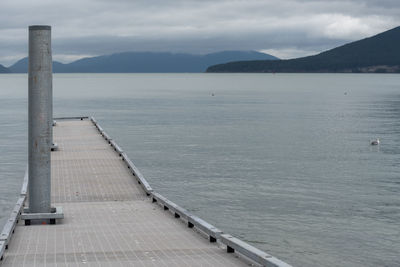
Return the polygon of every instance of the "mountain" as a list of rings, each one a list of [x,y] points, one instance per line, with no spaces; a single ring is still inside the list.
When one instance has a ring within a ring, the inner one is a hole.
[[[12,73],[27,73],[28,71],[28,57],[26,57],[18,61],[8,68]],[[53,61],[53,72],[55,68],[56,69],[63,70],[63,69],[66,64],[61,63],[56,61]]]
[[[377,35],[344,45],[321,53],[317,55],[287,60],[267,61],[263,60],[259,61],[244,61],[215,65],[208,68],[206,72],[301,72],[339,72],[344,73],[353,72],[357,73],[364,72],[387,73],[385,72],[400,73],[400,27],[395,28]]]
[[[127,52],[114,54],[81,59],[68,64],[64,64],[54,61],[53,64],[53,72],[72,73],[165,73],[198,72],[204,72],[208,66],[232,61],[245,60],[276,60],[277,58],[267,54],[253,51],[225,51],[206,55],[178,54],[163,52]],[[23,58],[9,68],[12,72],[19,73],[27,73],[28,58]]]
[[[11,71],[7,68],[0,64],[0,73],[10,73]]]

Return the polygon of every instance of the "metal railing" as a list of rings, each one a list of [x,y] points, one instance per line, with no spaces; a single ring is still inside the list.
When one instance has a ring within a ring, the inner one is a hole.
[[[19,218],[23,210],[26,198],[28,187],[28,168],[27,166],[25,173],[23,183],[21,190],[20,195],[11,213],[9,218],[6,222],[0,234],[0,261],[1,259],[2,261],[5,250],[8,249],[8,245],[11,240],[13,234],[15,230],[15,228],[19,220]]]
[[[95,118],[91,117],[89,118],[103,137],[113,148],[125,162],[127,166],[131,171],[133,175],[142,186],[147,195],[152,198],[153,203],[157,203],[162,206],[165,211],[168,211],[173,214],[175,218],[184,220],[188,228],[195,228],[208,236],[210,242],[219,242],[225,245],[228,253],[232,253],[236,252],[245,257],[262,266],[273,267],[290,267],[292,266],[237,238],[227,234],[205,221],[186,210],[155,191],[151,187],[144,177],[122,149],[120,147],[103,129],[98,123]]]

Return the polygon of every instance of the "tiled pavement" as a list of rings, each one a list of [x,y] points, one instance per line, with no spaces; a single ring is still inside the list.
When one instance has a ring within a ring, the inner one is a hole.
[[[218,243],[209,243],[208,239],[186,226],[183,222],[151,201],[142,190],[122,160],[101,136],[90,120],[82,121],[59,121],[54,129],[54,138],[60,150],[52,153],[52,204],[63,208],[65,219],[58,221],[56,225],[35,225],[25,226],[20,220],[0,266],[246,266],[250,264],[234,255],[228,254]]]

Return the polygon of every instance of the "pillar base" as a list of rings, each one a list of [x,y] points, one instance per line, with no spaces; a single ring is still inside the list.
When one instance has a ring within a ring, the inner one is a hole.
[[[51,213],[30,213],[28,208],[24,208],[24,212],[20,215],[20,219],[25,221],[25,225],[30,225],[32,220],[33,221],[44,221],[49,220],[50,224],[54,224],[56,223],[56,219],[63,219],[64,217],[63,210],[62,212],[62,207],[53,207],[55,208],[51,208]]]
[[[57,151],[58,149],[58,144],[57,143],[53,143],[51,147],[51,151]]]

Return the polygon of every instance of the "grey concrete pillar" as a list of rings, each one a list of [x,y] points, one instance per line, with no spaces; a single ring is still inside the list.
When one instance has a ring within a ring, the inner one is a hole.
[[[51,26],[29,26],[29,89],[28,142],[29,178],[29,213],[51,213],[51,184],[50,151],[52,143],[52,63],[51,40]]]

